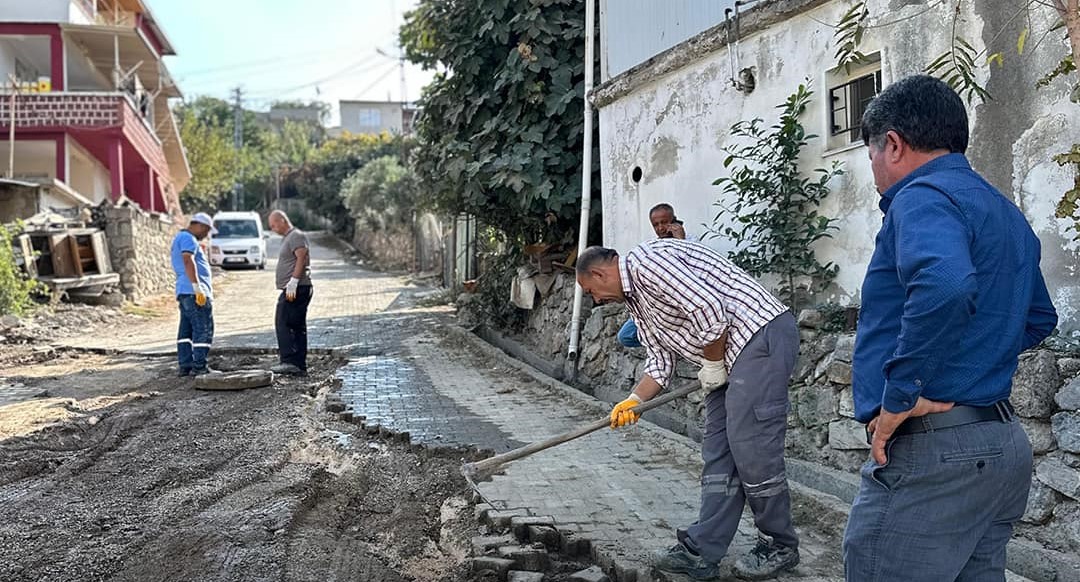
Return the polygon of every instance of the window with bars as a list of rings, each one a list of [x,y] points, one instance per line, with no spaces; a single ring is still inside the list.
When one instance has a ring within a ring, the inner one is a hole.
[[[879,68],[877,70],[857,76],[842,84],[830,88],[830,146],[841,147],[861,141],[860,129],[862,117],[869,104],[881,89],[881,72]]]

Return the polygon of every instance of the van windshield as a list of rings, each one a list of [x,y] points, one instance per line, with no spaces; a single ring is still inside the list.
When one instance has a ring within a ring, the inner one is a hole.
[[[258,225],[254,220],[246,219],[223,219],[214,221],[214,225],[219,233],[214,237],[220,239],[241,238],[259,238]]]

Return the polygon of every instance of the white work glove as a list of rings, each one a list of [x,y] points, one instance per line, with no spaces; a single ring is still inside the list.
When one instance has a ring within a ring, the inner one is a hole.
[[[299,279],[295,277],[292,277],[287,284],[285,290],[286,300],[291,302],[296,298]]]
[[[701,368],[698,374],[698,378],[702,388],[702,392],[706,395],[721,387],[727,383],[728,377],[726,367],[724,361],[714,361],[704,360]]]

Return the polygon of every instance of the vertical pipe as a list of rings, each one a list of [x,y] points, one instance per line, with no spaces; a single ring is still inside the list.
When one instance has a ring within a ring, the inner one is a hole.
[[[594,78],[594,41],[596,0],[586,0],[585,45],[584,126],[582,164],[581,213],[579,227],[578,257],[584,252],[588,245],[588,233],[591,208],[593,112],[589,97],[593,87]],[[571,362],[577,360],[579,348],[583,291],[580,285],[575,285],[575,291],[568,358]]]

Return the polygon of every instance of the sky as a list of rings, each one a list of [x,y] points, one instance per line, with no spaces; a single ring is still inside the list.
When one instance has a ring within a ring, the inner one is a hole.
[[[414,7],[417,0],[147,0],[154,15],[178,54],[165,62],[187,100],[205,94],[230,100],[233,87],[243,87],[247,109],[267,110],[274,100],[322,100],[332,105],[331,126],[338,123],[337,101],[344,99],[401,100],[402,86],[398,62],[397,33],[406,11]],[[406,63],[405,96],[410,101],[418,99],[421,88],[430,81],[432,73]],[[378,48],[390,56],[379,55]]]

